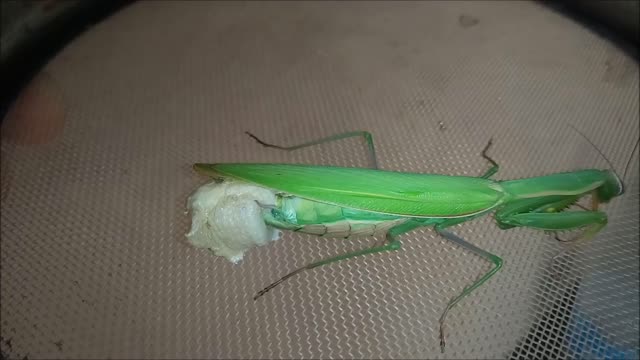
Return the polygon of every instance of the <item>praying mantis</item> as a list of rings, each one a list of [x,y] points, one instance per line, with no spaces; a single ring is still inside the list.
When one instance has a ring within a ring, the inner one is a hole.
[[[445,325],[447,315],[453,307],[496,274],[504,266],[501,258],[470,243],[449,230],[453,226],[492,213],[499,228],[527,227],[551,232],[584,228],[582,234],[568,241],[576,242],[592,238],[606,226],[608,217],[598,206],[624,194],[624,184],[614,170],[589,169],[514,180],[492,180],[492,176],[498,172],[499,166],[487,153],[492,143],[491,139],[480,154],[491,165],[485,173],[478,177],[388,171],[379,169],[372,135],[365,131],[353,131],[287,147],[267,143],[250,133],[245,132],[262,146],[289,151],[352,137],[362,137],[366,141],[371,167],[364,168],[263,163],[197,163],[192,166],[198,173],[216,179],[190,198],[189,202],[194,215],[191,233],[187,235],[196,246],[209,248],[214,254],[226,257],[233,262],[238,262],[247,248],[278,238],[273,231],[285,230],[324,237],[349,238],[361,236],[380,236],[386,240],[382,244],[311,263],[284,276],[257,293],[255,300],[294,275],[325,265],[370,254],[401,250],[400,236],[420,227],[432,227],[441,236],[491,263],[490,269],[448,302],[439,320],[440,351],[445,352]],[[587,195],[591,195],[591,209],[582,207],[583,211],[568,211],[569,207]]]

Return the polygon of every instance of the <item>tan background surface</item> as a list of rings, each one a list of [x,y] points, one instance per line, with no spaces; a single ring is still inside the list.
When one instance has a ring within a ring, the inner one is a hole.
[[[498,180],[592,167],[607,168],[607,164],[588,143],[567,125],[574,125],[600,147],[621,173],[638,137],[638,64],[611,43],[576,23],[536,3],[518,2],[356,2],[298,3],[144,2],[132,5],[83,34],[46,66],[5,119],[2,134],[1,281],[2,351],[13,356],[87,358],[371,358],[585,356],[606,348],[584,337],[571,345],[569,307],[589,321],[602,339],[626,354],[638,355],[638,153],[626,178],[627,193],[605,208],[611,219],[605,231],[568,261],[552,267],[550,258],[562,248],[549,234],[527,229],[499,231],[489,216],[454,228],[461,237],[506,259],[503,271],[449,314],[447,354],[439,354],[437,321],[446,302],[489,266],[426,229],[403,236],[403,251],[339,263],[301,275],[254,303],[254,292],[304,263],[372,244],[373,239],[354,241],[332,240],[289,234],[276,243],[250,251],[238,267],[184,244],[191,219],[184,214],[186,197],[206,180],[192,172],[191,163],[257,161],[365,166],[364,145],[355,139],[291,153],[262,149],[242,133],[247,129],[274,143],[292,144],[343,131],[362,129],[373,132],[383,169],[478,176],[487,166],[478,154],[491,136],[495,139],[491,154],[502,165]]]

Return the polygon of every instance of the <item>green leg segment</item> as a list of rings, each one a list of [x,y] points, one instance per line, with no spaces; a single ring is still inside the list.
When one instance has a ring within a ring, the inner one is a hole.
[[[493,264],[492,268],[480,278],[467,287],[458,295],[449,301],[445,309],[440,318],[440,340],[441,352],[444,352],[446,346],[444,328],[446,318],[449,311],[465,297],[486,282],[498,272],[502,268],[503,260],[499,257],[475,246],[456,235],[444,229],[462,222],[470,220],[467,217],[460,219],[452,219],[435,226],[435,230],[444,238],[453,242],[462,247],[487,260]]]
[[[568,241],[577,243],[580,240],[588,240],[597,234],[601,229],[605,227],[608,221],[607,215],[600,211],[591,210],[583,211],[574,211],[562,212],[579,198],[579,196],[550,196],[536,199],[525,199],[517,201],[497,211],[495,218],[500,228],[505,229],[516,227],[525,227],[551,231],[556,231],[567,230],[586,227],[584,233],[577,237]]]
[[[553,231],[574,229],[587,226],[589,228],[582,237],[591,237],[606,225],[608,220],[606,214],[600,211],[571,211],[573,212],[555,213],[531,213],[517,214],[497,220],[509,226],[524,227]]]
[[[297,269],[281,278],[260,291],[254,296],[254,300],[260,297],[289,278],[304,271],[313,269],[325,265],[343,260],[365,255],[389,251],[399,250],[401,248],[401,244],[397,237],[401,234],[422,226],[422,223],[411,220],[390,229],[386,236],[386,240],[383,245],[369,248],[352,252],[318,261]]]
[[[563,211],[577,201],[580,196],[576,196],[552,195],[554,196],[549,196],[534,198],[524,199],[513,201],[506,205],[496,212],[496,219],[498,225],[502,230],[524,225],[508,220],[517,215],[535,213],[558,213]]]
[[[585,228],[584,232],[575,238],[568,240],[561,240],[564,242],[571,242],[571,247],[565,249],[553,257],[553,260],[557,259],[583,241],[589,240],[605,227],[608,221],[607,215],[600,211],[572,211],[574,212],[554,213],[527,213],[511,215],[505,218],[496,216],[497,222],[513,226],[520,226],[539,229],[556,231],[561,230],[568,230],[578,228]]]
[[[363,137],[367,145],[370,164],[372,169],[378,169],[376,154],[372,134],[366,131],[353,131],[334,135],[304,143],[296,145],[285,147],[264,142],[256,136],[249,132],[244,132],[260,144],[266,147],[274,148],[287,151],[290,151],[312,146],[330,142],[352,137]]]

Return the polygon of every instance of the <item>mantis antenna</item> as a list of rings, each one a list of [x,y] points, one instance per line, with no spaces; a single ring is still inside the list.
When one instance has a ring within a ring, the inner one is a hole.
[[[624,172],[622,177],[620,177],[612,163],[596,145],[583,133],[571,124],[567,124],[575,131],[589,143],[601,156],[608,164],[610,168],[616,175],[619,179],[623,179],[620,181],[624,193],[624,185],[623,181],[625,180],[627,172],[631,163],[633,156],[640,143],[640,137],[636,142],[634,147],[627,161]]]

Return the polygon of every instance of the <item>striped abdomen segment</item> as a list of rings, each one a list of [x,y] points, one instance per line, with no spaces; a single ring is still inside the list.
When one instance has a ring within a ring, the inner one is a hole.
[[[335,205],[322,203],[297,197],[280,197],[278,201],[278,219],[300,227],[294,231],[319,236],[343,238],[362,236],[383,236],[393,227],[408,221],[408,218],[340,207]]]
[[[343,220],[330,223],[322,223],[303,225],[297,232],[320,236],[342,238],[372,236],[384,236],[393,227],[408,221],[406,218],[399,218],[401,219],[376,221],[356,220]]]

